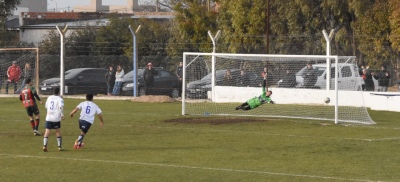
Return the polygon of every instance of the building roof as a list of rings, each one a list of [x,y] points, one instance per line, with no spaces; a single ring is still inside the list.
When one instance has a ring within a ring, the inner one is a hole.
[[[24,29],[28,28],[31,29],[39,28],[40,29],[52,27],[53,28],[58,25],[63,26],[67,25],[71,28],[79,28],[87,26],[104,26],[108,25],[109,21],[107,17],[109,14],[93,12],[86,13],[78,12],[77,13],[71,12],[62,13],[52,12],[43,13],[33,12],[27,12],[25,13],[20,13],[23,15],[21,28]],[[129,17],[133,19],[147,18],[150,19],[170,19],[174,18],[174,13],[168,12],[161,12],[157,13],[153,12],[139,12],[132,14],[121,14],[122,17]],[[18,19],[17,20],[18,29],[19,28]]]
[[[17,18],[13,18],[15,19],[12,19],[6,22],[6,26],[8,30],[18,30],[20,26],[19,25],[19,19]]]

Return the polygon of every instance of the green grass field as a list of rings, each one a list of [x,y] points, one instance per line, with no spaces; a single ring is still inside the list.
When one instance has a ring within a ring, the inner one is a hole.
[[[262,118],[263,121],[252,122],[216,124],[202,123],[184,123],[164,122],[169,119],[180,118],[192,119],[190,116],[181,116],[181,103],[137,103],[125,101],[94,100],[103,111],[106,126],[100,127],[98,118],[85,138],[85,147],[80,150],[73,150],[73,144],[79,133],[77,121],[79,115],[62,121],[63,145],[67,150],[58,153],[54,131],[49,138],[48,153],[42,151],[43,137],[33,136],[25,110],[17,98],[0,98],[0,147],[1,181],[205,181],[312,181],[400,181],[400,132],[399,113],[370,111],[371,116],[377,124],[373,125],[355,126],[336,125],[332,122],[291,119]],[[82,99],[65,99],[67,115]],[[41,132],[44,133],[45,108],[41,104]],[[203,116],[207,119],[214,118]]]

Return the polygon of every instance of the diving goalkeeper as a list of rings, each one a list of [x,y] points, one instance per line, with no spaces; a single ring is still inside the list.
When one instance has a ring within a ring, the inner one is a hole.
[[[248,100],[246,102],[235,108],[237,110],[241,109],[244,110],[248,110],[253,109],[263,104],[268,103],[274,104],[270,97],[272,95],[272,91],[266,91],[266,81],[267,75],[265,75],[264,78],[262,89],[262,93],[259,97],[255,97]]]

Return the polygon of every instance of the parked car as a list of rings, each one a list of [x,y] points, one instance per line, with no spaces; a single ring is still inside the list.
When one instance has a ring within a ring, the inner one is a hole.
[[[75,68],[77,69],[72,69],[65,72],[65,91],[64,89],[65,94],[71,94],[69,95],[90,93],[97,94],[107,94],[107,85],[105,77],[107,70],[100,68]],[[41,94],[46,94],[48,95],[53,94],[52,90],[57,87],[60,88],[60,77],[55,77],[57,78],[52,78],[42,81],[39,87]]]
[[[358,68],[356,65],[348,63],[338,63],[339,67],[341,67],[341,68],[338,75],[338,89],[341,90],[360,90],[362,89],[362,85],[364,85],[364,81],[358,72]],[[311,66],[317,71],[318,75],[317,80],[315,86],[316,89],[326,89],[326,64],[315,64]],[[303,85],[303,79],[302,75],[306,68],[306,66],[296,73],[296,80],[297,84],[296,87],[299,88],[305,87]],[[335,64],[331,64],[331,83],[334,83],[335,75]],[[334,89],[334,84],[330,84],[330,89]],[[278,85],[279,86],[282,82],[282,80],[279,80]]]
[[[207,98],[207,92],[211,90],[211,81],[212,73],[209,73],[201,79],[199,80],[193,81],[188,83],[186,89],[186,97],[190,98],[199,99],[203,99]],[[256,87],[261,86],[258,84],[262,83],[263,77],[262,79],[261,75],[253,71],[245,71],[249,78],[249,83],[247,84],[251,87]],[[218,86],[222,86],[224,81],[224,76],[226,72],[226,70],[216,70],[216,80],[215,84]],[[231,69],[231,73],[233,77],[234,80],[238,80],[237,79],[240,74],[240,70],[238,69]],[[238,86],[234,84],[233,86]]]
[[[170,71],[164,70],[160,68],[155,68],[158,72],[158,73],[154,78],[154,86],[152,90],[150,90],[150,93],[146,93],[143,75],[145,69],[140,67],[137,71],[137,77],[138,81],[137,86],[137,92],[138,96],[149,95],[167,95],[173,98],[178,98],[180,94],[179,91],[179,81],[175,74],[171,73]],[[124,75],[124,82],[122,88],[122,94],[132,96],[133,94],[133,70]]]

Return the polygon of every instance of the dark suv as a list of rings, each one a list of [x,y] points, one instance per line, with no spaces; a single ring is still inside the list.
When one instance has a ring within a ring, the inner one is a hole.
[[[90,93],[97,94],[107,94],[107,85],[105,77],[107,70],[100,68],[75,68],[77,69],[72,69],[65,72],[65,91],[64,89],[65,94],[71,94],[69,95]],[[60,77],[55,77],[57,78],[52,78],[42,81],[39,87],[41,94],[52,94],[52,90],[57,87],[60,87]]]
[[[155,68],[158,72],[158,73],[154,78],[154,86],[150,92],[151,93],[146,93],[144,82],[143,74],[145,69],[143,68],[139,68],[137,72],[138,86],[138,91],[137,89],[138,96],[149,95],[167,95],[173,98],[178,98],[180,94],[179,91],[179,82],[180,82],[176,76],[176,75],[166,70],[164,70],[160,68]],[[124,83],[122,87],[122,94],[132,96],[133,94],[133,70],[124,75]]]

